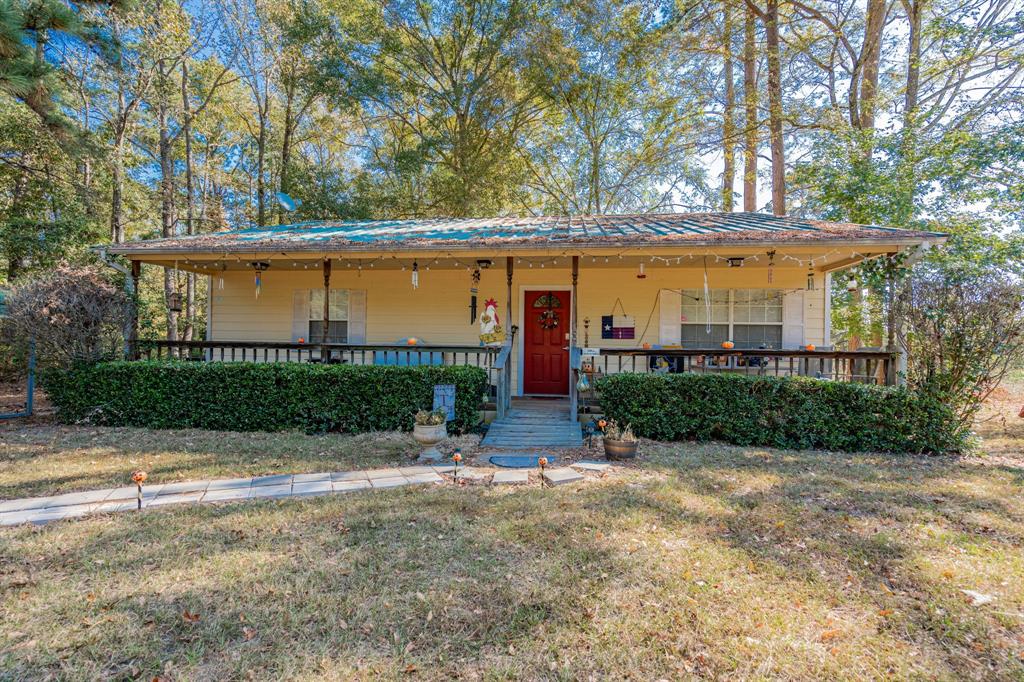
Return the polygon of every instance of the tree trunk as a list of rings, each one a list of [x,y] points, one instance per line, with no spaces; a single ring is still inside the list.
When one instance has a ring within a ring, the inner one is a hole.
[[[782,90],[781,81],[781,53],[778,21],[779,17],[778,0],[768,0],[765,16],[768,71],[769,125],[772,169],[772,204],[774,216],[786,216],[785,196],[786,198],[783,128]]]
[[[161,207],[161,233],[164,238],[174,237],[174,175],[171,138],[168,126],[168,107],[165,94],[159,94],[158,113],[159,156],[161,175],[160,185]],[[171,310],[169,304],[171,296],[177,289],[176,279],[169,268],[165,268],[164,277],[164,286],[167,327],[167,340],[178,340],[178,321],[177,314]],[[161,62],[158,71],[162,83],[166,83],[169,74],[165,71]]]
[[[756,70],[756,32],[755,15],[749,7],[745,11],[743,61],[744,81],[745,129],[743,191],[744,211],[752,212],[757,210],[757,151],[759,134],[757,77]]]
[[[291,191],[289,173],[293,128],[296,124],[293,120],[293,105],[295,85],[290,82],[286,90],[285,113],[284,117],[279,188],[282,194],[290,195]],[[285,224],[286,210],[280,205],[278,212],[278,224]]]
[[[184,139],[185,160],[186,198],[186,234],[190,235],[194,234],[194,204],[191,127],[192,117],[188,91],[188,70],[187,61],[183,61],[181,71],[181,89],[183,116],[181,133]],[[186,276],[186,291],[185,324],[182,337],[186,342],[193,339],[196,314],[195,297],[196,274],[190,270]]]
[[[123,208],[124,163],[123,156],[123,135],[116,133],[112,157],[112,177],[111,200],[110,235],[112,243],[122,243],[125,238],[122,214]]]
[[[726,212],[732,212],[734,207],[735,185],[735,137],[736,133],[735,118],[735,90],[733,57],[732,50],[732,0],[723,0],[724,16],[723,21],[723,34],[725,97],[723,116],[723,157],[724,161],[722,195],[722,210]]]
[[[878,87],[881,45],[887,6],[886,0],[868,0],[868,4],[864,40],[861,57],[860,108],[860,115],[859,126],[861,130],[870,131],[874,130],[877,93]]]

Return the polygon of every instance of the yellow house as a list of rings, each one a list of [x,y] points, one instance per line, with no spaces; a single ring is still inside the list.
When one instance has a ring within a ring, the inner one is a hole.
[[[879,378],[890,381],[895,376],[888,353],[839,353],[831,348],[829,294],[831,273],[867,260],[915,252],[944,241],[944,234],[747,213],[692,213],[652,215],[316,222],[229,231],[212,234],[132,242],[106,247],[107,252],[130,259],[136,278],[142,263],[196,272],[210,279],[207,340],[194,342],[140,342],[136,352],[174,348],[210,359],[295,360],[390,363],[476,362],[494,371],[497,410],[503,414],[510,396],[564,396],[571,401],[598,375],[620,371],[718,371],[818,375],[836,379]],[[884,370],[864,370],[871,361],[887,362]],[[493,345],[482,348],[481,334]]]

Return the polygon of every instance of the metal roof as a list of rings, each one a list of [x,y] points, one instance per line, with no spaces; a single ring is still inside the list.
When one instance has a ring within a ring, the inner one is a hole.
[[[941,233],[823,221],[796,217],[737,212],[733,213],[680,213],[557,217],[425,219],[354,221],[324,221],[249,228],[199,235],[131,242],[104,247],[111,253],[130,254],[157,253],[219,253],[268,251],[362,251],[395,249],[478,248],[543,248],[565,246],[667,246],[677,243],[696,246],[702,244],[814,243],[819,242],[882,243],[917,243],[946,236]]]

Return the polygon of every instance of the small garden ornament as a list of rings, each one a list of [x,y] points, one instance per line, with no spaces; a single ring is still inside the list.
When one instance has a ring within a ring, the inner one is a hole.
[[[137,485],[137,501],[138,509],[141,510],[142,506],[142,485],[146,480],[148,476],[146,472],[141,470],[133,472],[131,477],[132,481]]]
[[[458,466],[462,459],[461,450],[457,447],[452,457],[455,468],[453,472],[453,480],[458,481]]]
[[[541,484],[543,485],[545,481],[544,476],[544,471],[548,464],[548,459],[545,457],[539,457],[538,460],[538,464],[541,474]]]

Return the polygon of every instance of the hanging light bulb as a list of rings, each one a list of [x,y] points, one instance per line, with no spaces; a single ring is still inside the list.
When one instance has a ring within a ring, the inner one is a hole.
[[[414,261],[412,268],[411,282],[414,289],[418,289],[419,283],[418,261]]]

